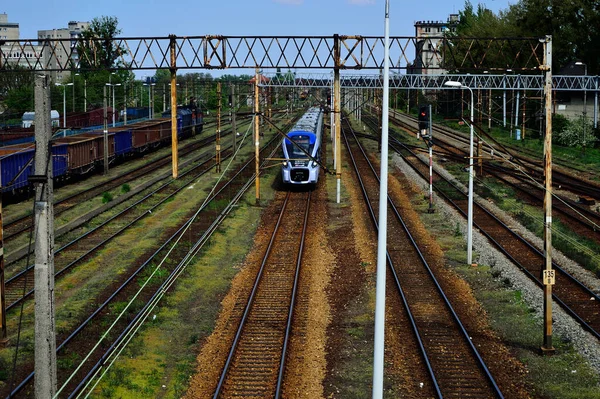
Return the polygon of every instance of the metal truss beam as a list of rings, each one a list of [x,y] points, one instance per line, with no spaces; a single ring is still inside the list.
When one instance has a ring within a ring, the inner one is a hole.
[[[444,74],[432,75],[410,74],[405,75],[399,74],[390,75],[389,84],[390,89],[415,89],[432,90],[447,89],[443,84],[449,80],[458,81],[469,87],[496,90],[542,90],[544,83],[544,75],[519,75],[509,74],[495,75],[487,74]],[[293,77],[279,74],[267,74],[268,81],[261,86],[273,87],[311,87],[330,88],[333,84],[333,75],[325,73],[309,73],[307,74],[297,74]],[[553,75],[553,91],[598,91],[600,84],[599,76],[561,76]],[[381,76],[372,74],[342,74],[340,80],[342,88],[383,88],[383,80]]]
[[[108,69],[115,70],[149,70],[166,68],[185,69],[275,68],[304,69],[332,69],[349,70],[372,69],[379,70],[383,68],[384,38],[372,36],[340,35],[328,36],[222,36],[218,35],[150,37],[79,40],[63,39],[5,40],[0,48],[0,71],[9,71],[23,68],[41,71],[79,71]],[[412,71],[435,70],[468,72],[477,71],[504,71],[510,68],[515,71],[539,71],[542,64],[543,46],[538,38],[452,38],[390,37],[389,61],[391,69]],[[116,56],[107,63],[105,55],[114,51]],[[171,47],[175,49],[175,60],[170,59]],[[89,65],[85,70],[81,65]],[[84,48],[85,52],[77,50]]]

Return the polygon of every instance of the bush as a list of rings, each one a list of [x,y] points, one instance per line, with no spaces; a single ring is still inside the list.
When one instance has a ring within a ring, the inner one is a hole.
[[[121,192],[124,193],[128,193],[131,189],[129,184],[126,183],[121,186]]]
[[[108,192],[104,192],[102,195],[102,203],[106,204],[107,203],[113,200],[113,198],[112,194]]]

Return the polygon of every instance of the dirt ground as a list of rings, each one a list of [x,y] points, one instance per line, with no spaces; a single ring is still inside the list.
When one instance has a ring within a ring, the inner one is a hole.
[[[323,178],[315,191],[318,198],[317,204],[312,210],[312,220],[309,227],[310,234],[305,250],[298,304],[296,308],[294,331],[286,371],[286,383],[283,396],[287,398],[327,398],[370,397],[375,276],[377,239],[360,193],[349,170],[345,170],[343,182],[344,195],[342,204],[336,204],[334,195],[335,177],[328,177],[328,183]],[[446,267],[443,250],[428,233],[411,205],[411,196],[422,195],[416,187],[400,175],[399,179],[389,179],[390,192],[402,204],[401,211],[426,251],[426,257],[439,275],[440,282],[450,295],[450,299],[469,330],[506,397],[519,398],[529,397],[522,378],[525,372],[523,365],[513,358],[490,328],[484,311],[475,299],[468,285]],[[244,304],[269,239],[270,228],[277,213],[275,209],[283,194],[278,192],[274,202],[266,208],[254,241],[254,247],[247,257],[222,304],[222,310],[214,331],[204,344],[197,358],[198,366],[197,373],[192,377],[186,398],[210,398],[218,381],[219,373],[225,361]],[[398,332],[402,330],[401,305],[398,301],[389,301],[386,316],[389,322],[386,331],[386,354],[385,387],[386,397],[429,397],[430,393],[422,391],[419,384],[426,376],[415,375],[411,366],[420,361],[418,353],[410,340],[402,339]]]

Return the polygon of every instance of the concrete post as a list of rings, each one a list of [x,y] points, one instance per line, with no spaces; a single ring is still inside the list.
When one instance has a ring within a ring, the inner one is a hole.
[[[8,343],[7,331],[6,324],[6,317],[5,290],[4,267],[4,256],[3,233],[3,222],[2,199],[2,195],[0,190],[0,348],[5,347]]]
[[[44,399],[53,397],[57,389],[56,348],[54,308],[54,230],[52,164],[50,141],[52,133],[50,113],[51,109],[49,79],[46,75],[37,75],[35,79],[35,139],[36,143],[34,183],[36,187],[35,202],[35,264],[34,268],[35,284],[35,398]]]

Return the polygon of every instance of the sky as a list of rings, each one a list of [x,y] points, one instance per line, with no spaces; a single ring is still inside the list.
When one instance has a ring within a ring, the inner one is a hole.
[[[265,36],[287,36],[352,35],[383,36],[385,0],[181,0],[174,2],[151,0],[62,0],[56,3],[46,0],[27,0],[23,2],[11,0],[1,0],[0,13],[8,13],[8,22],[19,23],[21,39],[36,39],[38,30],[66,27],[69,21],[89,21],[96,17],[109,16],[118,18],[122,37],[165,37],[172,33],[178,36],[227,35]],[[390,0],[390,36],[415,36],[414,23],[419,20],[446,21],[449,14],[457,13],[464,8],[465,0],[418,0],[404,1]],[[506,9],[516,0],[471,0],[475,8],[480,3],[495,12]]]

